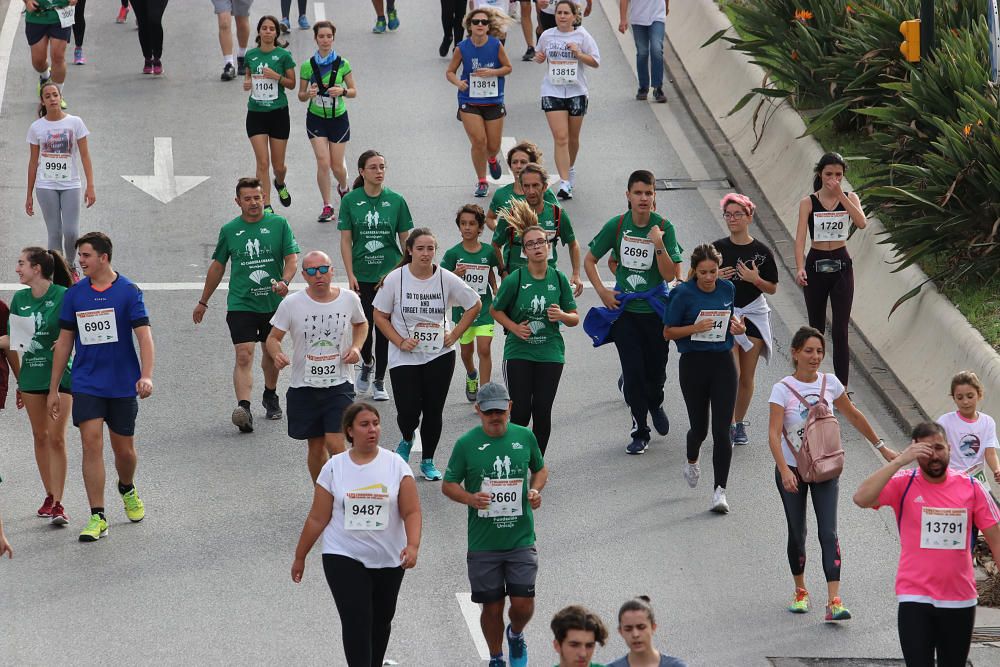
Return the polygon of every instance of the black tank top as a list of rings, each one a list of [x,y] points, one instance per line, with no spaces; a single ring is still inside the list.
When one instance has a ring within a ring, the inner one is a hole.
[[[810,197],[812,209],[808,219],[808,229],[810,240],[812,240],[814,235],[814,214],[817,212],[830,212],[832,210],[825,209],[819,199],[815,194],[811,194]],[[846,211],[846,210],[842,203],[838,201],[837,206],[832,211]]]

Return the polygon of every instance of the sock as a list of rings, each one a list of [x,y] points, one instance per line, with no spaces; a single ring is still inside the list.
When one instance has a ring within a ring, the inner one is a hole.
[[[497,654],[493,655],[492,653],[490,657],[491,660],[496,659],[502,659],[504,655],[502,651]]]
[[[495,164],[497,161],[497,156],[495,155],[488,157],[488,162],[491,164]]]
[[[47,67],[44,72],[39,73],[39,76],[40,80],[44,81],[48,80],[51,76],[51,69]]]
[[[247,50],[245,47],[238,47],[237,50],[237,57],[242,58],[244,58]]]
[[[561,180],[560,184],[560,188],[568,192],[573,188],[568,180]]]
[[[134,490],[134,484],[129,484],[127,485],[123,484],[119,481],[117,485],[120,494],[123,495],[129,492]]]
[[[515,633],[512,631],[512,627],[508,625],[506,634],[510,638],[515,639],[519,639],[523,637],[523,631],[519,633]]]
[[[246,408],[246,409],[250,409],[251,406],[250,401],[246,400],[241,400],[239,401],[238,402],[238,406]]]
[[[386,19],[385,15],[378,15],[377,18],[377,20],[381,21],[385,21]]]
[[[106,520],[103,507],[91,507],[91,515],[96,514],[100,516],[100,518]]]
[[[477,377],[478,375],[478,370],[474,370],[467,373],[468,378],[473,379]]]
[[[487,183],[487,180],[484,176],[484,178],[477,179],[479,183]]]
[[[233,54],[228,54],[224,55],[224,61],[225,63],[230,65],[234,65],[234,58]]]
[[[277,396],[276,392],[276,388],[270,389],[266,387],[265,388],[263,394],[264,397],[268,398]]]

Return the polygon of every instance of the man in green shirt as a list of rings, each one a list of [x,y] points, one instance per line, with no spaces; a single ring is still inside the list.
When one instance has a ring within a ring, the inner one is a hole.
[[[242,214],[221,228],[201,297],[194,310],[193,320],[198,325],[207,311],[209,301],[225,274],[227,262],[232,261],[227,302],[227,320],[235,350],[234,386],[238,404],[232,415],[232,422],[243,432],[253,432],[253,419],[250,406],[253,377],[254,348],[257,343],[261,344],[265,388],[263,402],[267,419],[281,419],[282,413],[276,390],[278,369],[263,347],[271,328],[270,321],[283,297],[288,294],[288,285],[296,273],[298,246],[288,222],[280,216],[263,212],[264,195],[260,181],[255,178],[240,178],[236,188],[236,202]]]
[[[559,657],[559,663],[554,667],[604,667],[591,661],[597,644],[604,646],[608,636],[607,630],[601,619],[593,612],[579,605],[572,605],[562,609],[554,615],[550,625],[554,635],[553,646]]]
[[[75,7],[70,7],[70,0],[24,0],[25,32],[30,51],[32,65],[39,77],[39,84],[51,80],[63,86],[67,72],[66,52],[75,18]],[[64,100],[62,108],[67,108]]]
[[[533,513],[541,504],[541,491],[547,480],[548,472],[534,436],[529,429],[509,423],[511,401],[505,386],[488,382],[479,389],[476,406],[482,424],[457,439],[442,484],[442,492],[452,500],[468,506],[468,543],[467,564],[473,602],[482,604],[481,623],[491,656],[490,667],[503,667],[503,637],[506,633],[512,667],[527,666],[527,651],[523,631],[533,614],[537,565]],[[505,597],[510,597],[510,624],[504,632]]]

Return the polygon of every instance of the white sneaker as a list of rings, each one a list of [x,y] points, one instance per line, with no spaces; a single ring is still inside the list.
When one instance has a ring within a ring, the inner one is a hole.
[[[720,486],[717,486],[714,492],[712,505],[710,509],[713,512],[721,514],[728,514],[730,509],[726,498],[726,492],[724,488]]]
[[[355,383],[355,392],[358,397],[368,393],[372,385],[372,381],[371,377],[374,371],[374,364],[366,364],[362,363],[362,367]]]
[[[377,380],[372,383],[373,391],[372,398],[376,401],[386,401],[389,399],[389,395],[384,387],[384,381],[379,381]]]
[[[683,472],[684,479],[688,482],[689,487],[694,488],[696,487],[700,478],[700,467],[698,463],[691,463],[687,462]]]

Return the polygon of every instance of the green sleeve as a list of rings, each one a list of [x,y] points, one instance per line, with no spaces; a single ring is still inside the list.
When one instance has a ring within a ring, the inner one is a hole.
[[[231,254],[224,231],[224,229],[220,229],[219,235],[215,251],[213,252],[212,259],[224,265],[228,262]]]
[[[664,218],[663,223],[664,236],[663,240],[665,249],[673,262],[677,263],[681,262],[683,258],[682,254],[683,250],[676,241],[676,234],[673,224]]]
[[[615,237],[617,228],[617,219],[612,219],[606,223],[592,240],[589,245],[589,249],[591,253],[596,259],[601,259],[608,251],[615,251],[613,255],[617,255],[617,250],[614,246],[616,241]]]
[[[508,225],[507,220],[500,218],[494,231],[492,242],[495,246],[503,247],[509,242]]]
[[[352,207],[343,205],[343,200],[339,211],[337,229],[341,231],[347,230],[352,231],[354,227],[352,215]]]
[[[492,307],[498,311],[505,312],[511,307],[515,292],[517,287],[517,283],[520,278],[519,269],[515,269],[508,277],[501,282],[493,301]]]
[[[500,194],[500,189],[495,190],[490,202],[488,210],[496,214],[503,205],[502,198]]]
[[[570,217],[569,216],[565,209],[563,209],[561,214],[560,229],[559,235],[564,245],[567,245],[575,241],[575,234]]]
[[[289,69],[294,69],[296,65],[290,53],[286,52],[282,60],[282,69],[281,73],[283,74]]]
[[[550,189],[546,189],[543,196],[543,201],[549,203],[554,204],[558,204],[558,201],[554,193]]]
[[[307,58],[302,64],[300,68],[300,79],[308,81],[312,76],[313,71],[312,70],[311,62]]]
[[[456,253],[453,252],[453,249],[449,249],[444,254],[441,261],[441,267],[453,272],[457,264],[457,260]]]
[[[444,476],[444,481],[461,484],[465,480],[466,474],[466,466],[463,443],[465,439],[465,435],[457,440],[450,456]]]
[[[348,74],[352,73],[352,68],[349,61],[347,59],[343,59],[339,72],[342,78],[346,77]]]
[[[578,307],[573,296],[573,289],[569,282],[567,276],[560,271],[557,271],[560,288],[560,308],[566,312],[576,311]]]
[[[292,230],[286,219],[284,226],[283,235],[283,254],[286,256],[291,254],[300,252],[300,248],[295,238]]]
[[[413,220],[407,204],[404,198],[400,195],[399,200],[399,212],[396,220],[397,225],[396,229],[397,233],[412,230],[414,227]]]

